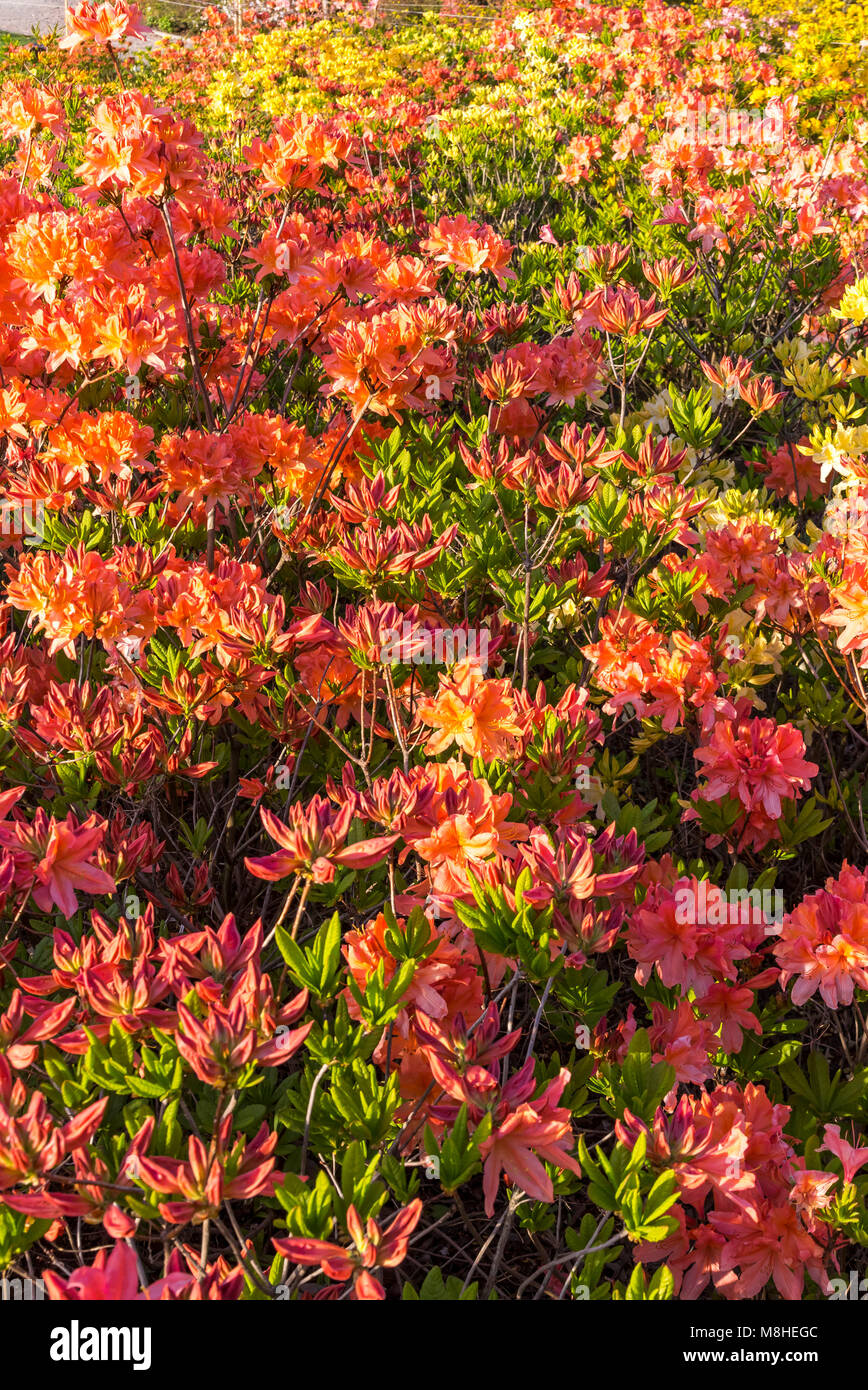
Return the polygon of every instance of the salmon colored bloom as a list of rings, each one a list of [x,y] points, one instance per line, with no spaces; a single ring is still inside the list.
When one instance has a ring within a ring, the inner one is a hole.
[[[765,936],[765,920],[761,913],[743,912],[741,903],[732,903],[724,892],[712,884],[700,883],[694,878],[682,877],[673,884],[652,883],[642,905],[633,911],[627,935],[628,954],[637,962],[636,978],[644,987],[655,970],[664,985],[707,995],[715,983],[735,979],[739,962],[748,958]],[[716,996],[711,996],[710,1006],[714,1012]]]
[[[104,1249],[98,1251],[91,1265],[80,1266],[66,1279],[53,1270],[46,1270],[43,1276],[49,1300],[55,1301],[231,1301],[238,1300],[244,1286],[244,1272],[239,1266],[233,1271],[221,1256],[204,1270],[194,1256],[185,1254],[187,1269],[180,1251],[175,1249],[169,1258],[166,1275],[140,1289],[139,1263],[133,1245],[127,1239],[117,1239],[111,1253]],[[112,1210],[122,1218],[120,1223],[107,1216],[105,1224],[110,1235],[118,1237],[125,1233],[126,1219],[116,1206]]]
[[[404,996],[405,1006],[397,1021],[400,1030],[406,1032],[406,1007],[421,1010],[433,1019],[441,1019],[447,1014],[448,1006],[440,991],[444,983],[454,975],[456,966],[461,960],[460,950],[438,934],[432,923],[427,918],[429,931],[428,952],[417,960],[416,968]],[[383,983],[387,986],[397,970],[397,962],[391,953],[385,937],[392,930],[399,939],[407,930],[406,920],[397,918],[393,929],[381,912],[362,929],[346,933],[342,950],[352,977],[362,994],[379,965],[383,966]],[[346,996],[350,1015],[360,1017],[358,1004],[348,989]]]
[[[821,1288],[827,1286],[822,1266],[823,1249],[805,1228],[793,1203],[765,1200],[756,1211],[711,1212],[708,1220],[717,1231],[731,1238],[721,1256],[720,1268],[726,1276],[717,1284],[720,1291],[735,1299],[755,1298],[770,1281],[785,1300],[799,1300],[803,1297],[805,1267]]]
[[[810,1221],[816,1212],[826,1209],[832,1202],[830,1190],[839,1181],[836,1175],[817,1170],[801,1169],[798,1173],[789,1194],[789,1200],[793,1203],[798,1214],[805,1220]]]
[[[581,1175],[580,1163],[569,1151],[573,1143],[569,1110],[557,1104],[570,1078],[570,1072],[563,1067],[535,1100],[528,1099],[535,1089],[533,1074],[533,1058],[529,1060],[509,1081],[502,1091],[500,1103],[494,1115],[494,1126],[491,1136],[479,1146],[483,1161],[483,1186],[486,1214],[492,1217],[501,1172],[536,1201],[549,1202],[554,1200],[552,1181],[542,1164],[544,1160],[556,1167]]]
[[[50,817],[39,807],[30,827],[22,820],[3,823],[0,827],[0,842],[14,853],[26,852],[31,858],[34,878],[33,901],[41,911],[52,912],[56,906],[68,919],[78,910],[77,892],[85,892],[98,895],[115,892],[115,880],[92,862],[104,838],[105,824],[95,814],[80,824],[71,812],[62,822]]]
[[[804,759],[805,745],[802,733],[791,724],[770,718],[751,717],[745,710],[734,724],[722,719],[716,722],[708,740],[695,751],[694,757],[701,765],[701,776],[706,780],[693,794],[693,801],[714,802],[731,795],[739,800],[744,810],[733,831],[740,843],[760,848],[771,839],[779,838],[778,822],[784,801],[794,801],[818,774],[819,766]],[[697,813],[689,810],[684,819],[694,819]]]
[[[375,1269],[397,1267],[406,1256],[410,1237],[422,1214],[423,1202],[417,1198],[399,1212],[384,1229],[371,1217],[363,1224],[353,1204],[348,1207],[346,1222],[353,1245],[348,1249],[331,1242],[302,1237],[273,1238],[273,1243],[278,1253],[296,1264],[319,1266],[329,1279],[340,1282],[353,1278],[352,1298],[359,1300],[384,1300],[386,1291],[371,1271]]]
[[[596,136],[584,136],[580,135],[573,138],[566,147],[562,160],[562,172],[558,177],[559,181],[572,185],[577,185],[587,181],[602,152],[601,140]]]
[[[762,1026],[752,1010],[755,999],[754,990],[747,986],[736,987],[718,980],[696,1002],[696,1007],[704,1019],[708,1020],[715,1032],[719,1031],[721,1044],[726,1052],[739,1053],[745,1040],[743,1030],[747,1029],[758,1035],[762,1035]]]
[[[675,1009],[668,1009],[657,1001],[652,1002],[653,1025],[649,1030],[653,1061],[663,1060],[674,1069],[676,1083],[701,1085],[713,1076],[712,1057],[717,1050],[717,1040],[705,1019],[697,1016],[689,999],[680,999]]]
[[[25,140],[40,128],[56,136],[62,135],[66,128],[63,106],[56,96],[41,85],[25,81],[5,83],[0,94],[0,134],[5,139],[14,138]]]
[[[868,561],[861,560],[845,566],[841,582],[833,587],[830,595],[834,608],[823,616],[824,624],[841,629],[837,637],[837,648],[845,654],[858,651],[860,666],[867,660],[865,653],[868,646]]]
[[[848,1184],[852,1183],[856,1175],[868,1161],[868,1146],[856,1147],[843,1139],[839,1125],[826,1124],[824,1130],[824,1139],[819,1148],[833,1154],[842,1163],[844,1182]]]
[[[781,971],[781,982],[784,986],[796,976],[792,991],[793,1004],[801,1005],[818,990],[825,1003],[832,1009],[852,1003],[855,988],[868,989],[868,876],[853,869],[845,862],[839,879],[828,879],[824,889],[803,899],[793,911],[784,917],[774,954]]]
[[[316,795],[306,807],[295,804],[290,806],[288,827],[264,807],[259,811],[262,823],[267,832],[281,847],[276,853],[263,858],[245,859],[245,866],[255,877],[276,881],[294,874],[300,874],[316,883],[333,882],[336,866],[355,868],[367,867],[382,860],[399,838],[396,834],[371,838],[348,846],[345,844],[354,815],[352,806],[347,804],[337,812],[326,799]]]
[[[446,912],[454,896],[472,898],[467,874],[478,874],[484,864],[493,864],[496,855],[515,858],[514,841],[525,839],[529,833],[526,824],[507,820],[513,798],[509,792],[494,794],[486,780],[475,778],[459,761],[450,761],[431,769],[436,780],[431,798],[410,820],[402,824],[401,833],[408,848],[400,853],[403,860],[411,848],[429,867],[433,902]],[[429,773],[418,777],[428,783]]]
[[[764,464],[759,466],[767,470],[765,480],[766,486],[774,490],[776,494],[796,505],[807,499],[824,496],[828,491],[828,485],[823,482],[819,463],[814,458],[807,437],[803,436],[797,442],[781,446],[775,450],[763,449]]]

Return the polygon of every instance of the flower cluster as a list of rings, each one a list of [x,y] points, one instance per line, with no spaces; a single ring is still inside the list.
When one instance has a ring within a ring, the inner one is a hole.
[[[243,8],[238,25],[210,9],[194,42],[153,42],[127,0],[85,0],[60,41],[0,47],[0,1216],[0,1273],[42,1278],[52,1300],[717,1299],[819,1300],[868,1240],[865,1005],[868,1001],[868,121],[864,54],[848,66],[833,51],[865,16],[823,0],[816,19],[761,6],[578,3],[491,9],[473,26],[430,13],[400,24],[357,0]]]

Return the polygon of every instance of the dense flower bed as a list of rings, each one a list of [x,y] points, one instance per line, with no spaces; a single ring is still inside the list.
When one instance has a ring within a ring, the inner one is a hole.
[[[139,19],[126,5],[83,5],[66,41],[8,47],[0,59],[0,525],[4,547],[0,685],[0,1272],[42,1279],[51,1299],[827,1298],[865,1269],[868,1190],[868,832],[868,162],[862,14],[828,3],[801,20],[772,4],[684,9],[650,0],[644,9],[585,4],[505,11],[486,25],[427,18],[390,29],[357,3],[331,18],[234,35],[215,12],[197,42],[129,50]]]

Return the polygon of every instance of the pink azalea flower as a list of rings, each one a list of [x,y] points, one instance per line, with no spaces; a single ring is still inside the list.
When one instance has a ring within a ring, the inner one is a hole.
[[[818,765],[804,760],[805,744],[801,732],[789,723],[778,723],[772,718],[751,717],[745,713],[735,723],[721,719],[715,724],[708,742],[697,749],[693,755],[701,765],[701,774],[707,781],[692,794],[695,801],[714,802],[731,795],[741,802],[744,812],[735,829],[745,843],[757,849],[779,834],[775,826],[782,813],[783,801],[796,799],[802,789],[807,789],[819,770]]]
[[[844,1182],[850,1184],[858,1172],[868,1161],[868,1146],[855,1147],[842,1138],[839,1125],[826,1124],[824,1132],[824,1142],[819,1146],[820,1150],[830,1152],[841,1161],[844,1171]]]
[[[106,826],[95,814],[80,824],[71,811],[62,822],[50,817],[39,807],[30,826],[24,819],[0,823],[0,842],[14,857],[22,883],[31,883],[33,900],[41,912],[52,912],[56,906],[69,919],[78,909],[77,891],[99,895],[115,892],[115,879],[91,861],[102,846]]]
[[[724,1051],[738,1053],[744,1042],[743,1029],[748,1029],[758,1035],[762,1033],[761,1024],[753,1012],[754,990],[747,986],[735,987],[722,982],[717,982],[695,1003],[702,1016],[710,1022],[715,1030],[720,1029],[721,1041]]]
[[[484,1161],[483,1180],[487,1216],[492,1216],[501,1171],[532,1198],[551,1203],[554,1198],[552,1182],[541,1161],[543,1159],[560,1168],[565,1168],[580,1176],[582,1167],[566,1148],[573,1143],[569,1110],[558,1106],[557,1102],[570,1079],[570,1072],[563,1067],[540,1097],[531,1103],[523,1102],[497,1126],[489,1139],[479,1146]],[[523,1067],[512,1082],[523,1076]]]
[[[102,841],[104,831],[101,826],[85,824],[75,829],[67,822],[52,823],[43,859],[36,866],[36,876],[42,886],[33,890],[33,900],[42,911],[50,911],[55,904],[68,919],[78,910],[76,890],[98,895],[115,892],[115,881],[104,871],[89,861]]]
[[[822,1266],[822,1249],[805,1229],[791,1203],[776,1204],[765,1200],[758,1211],[710,1212],[709,1219],[712,1226],[730,1239],[721,1256],[721,1269],[729,1274],[729,1279],[721,1281],[721,1289],[735,1299],[755,1298],[771,1279],[782,1298],[788,1301],[800,1300],[804,1289],[805,1268],[822,1288],[827,1282]]]
[[[805,898],[783,921],[780,938],[773,951],[781,972],[781,982],[784,987],[790,978],[797,976],[792,992],[793,1003],[800,1006],[818,990],[824,1001],[832,1010],[852,1002],[855,987],[868,989],[868,876],[855,872],[846,862],[838,880],[828,879],[824,889]]]

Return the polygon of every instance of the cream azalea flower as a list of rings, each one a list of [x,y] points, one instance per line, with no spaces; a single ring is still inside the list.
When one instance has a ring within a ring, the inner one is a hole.
[[[784,366],[790,366],[808,361],[810,357],[810,349],[808,344],[802,337],[793,339],[785,339],[773,347],[773,353]]]
[[[851,464],[853,460],[868,452],[868,427],[859,426],[848,429],[839,425],[833,434],[828,432],[823,436],[814,435],[809,444],[813,451],[812,457],[820,466],[821,481],[826,482],[833,472],[839,473],[846,479],[856,480],[856,471]]]
[[[821,481],[827,481],[831,473],[836,471],[844,474],[848,471],[843,462],[843,452],[835,446],[831,440],[826,440],[820,448],[814,450],[813,457],[814,461],[820,465],[821,473]]]
[[[849,358],[842,360],[842,370],[846,368],[847,379],[868,376],[868,351],[863,350]]]
[[[669,412],[673,404],[670,393],[670,389],[668,386],[653,397],[639,413],[644,423],[650,423],[662,435],[668,434],[671,427]]]
[[[697,467],[699,456],[697,451],[694,447],[687,444],[679,436],[674,436],[672,440],[672,447],[673,451],[682,452],[686,455],[684,462],[691,470]]]
[[[579,611],[578,607],[573,599],[566,599],[563,603],[552,609],[548,616],[547,627],[549,631],[571,628],[575,625]]]

